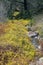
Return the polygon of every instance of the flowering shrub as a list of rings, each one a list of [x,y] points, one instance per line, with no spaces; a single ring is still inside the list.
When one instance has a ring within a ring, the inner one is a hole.
[[[5,34],[1,33],[3,34],[0,34],[0,65],[29,65],[29,61],[33,59],[34,59],[35,54],[35,50],[33,46],[34,45],[31,45],[30,37],[29,39],[27,35],[27,29],[26,31],[25,25],[29,23],[27,22],[30,20],[11,20],[9,21],[8,22],[3,24],[2,22],[2,26],[4,27],[1,27],[1,30],[3,30],[4,33]],[[1,31],[0,31],[0,32],[1,32]]]

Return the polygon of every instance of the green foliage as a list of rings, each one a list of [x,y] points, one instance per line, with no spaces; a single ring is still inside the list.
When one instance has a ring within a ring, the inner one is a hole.
[[[31,43],[30,38],[27,37],[27,31],[25,27],[26,23],[27,25],[29,21],[30,23],[30,20],[13,20],[11,21],[12,20],[8,21],[6,24],[5,22],[2,26],[4,27],[0,27],[2,28],[0,29],[4,31],[4,33],[0,34],[1,35],[0,38],[0,49],[1,47],[0,52],[0,58],[1,62],[0,60],[0,65],[28,65],[30,60],[34,59],[35,53],[36,53],[34,48],[32,44],[31,46]]]

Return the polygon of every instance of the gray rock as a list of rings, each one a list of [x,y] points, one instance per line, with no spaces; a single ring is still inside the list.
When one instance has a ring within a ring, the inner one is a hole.
[[[42,57],[40,58],[38,59],[40,60],[35,60],[35,61],[30,63],[29,65],[43,65],[43,57]]]

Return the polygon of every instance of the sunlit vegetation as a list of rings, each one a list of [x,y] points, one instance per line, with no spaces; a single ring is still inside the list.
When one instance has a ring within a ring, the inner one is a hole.
[[[25,20],[21,19],[23,20],[10,20],[6,23],[2,24],[0,24],[0,65],[29,65],[29,62],[33,59],[34,59],[35,54],[35,50],[33,46],[30,41],[30,38],[28,38],[27,33],[27,31],[25,25],[29,23],[31,21],[29,20]],[[1,32],[2,32],[2,33],[1,34]]]
[[[42,29],[43,26],[42,24],[42,27],[40,26],[41,27],[37,26],[35,28],[36,23],[33,18],[35,14],[36,15],[37,15],[41,12],[39,11],[42,10],[42,4],[43,6],[42,2],[43,4],[42,0],[38,1],[40,0],[0,0],[0,65],[29,65],[30,62],[36,60],[36,57],[43,56],[40,54],[42,53],[43,54],[41,51],[40,53],[40,49],[39,52],[37,49],[37,53],[35,48],[32,44],[32,42],[30,38],[29,38],[27,33],[30,31],[28,30],[29,28],[27,30],[26,25],[28,28],[28,25],[31,27],[32,31],[36,31],[40,32],[39,33],[41,37],[43,34],[43,30],[42,32],[43,28]],[[43,41],[39,42],[42,43]],[[36,29],[37,27],[37,30]]]
[[[17,16],[19,13],[20,12],[15,12],[14,11],[13,16]]]

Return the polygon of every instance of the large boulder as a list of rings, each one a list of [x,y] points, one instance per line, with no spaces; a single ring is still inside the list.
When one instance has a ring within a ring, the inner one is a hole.
[[[9,7],[10,3],[8,1],[4,0],[5,1],[1,0],[0,1],[0,22],[4,22],[3,21],[5,22],[7,19],[7,14]]]
[[[14,3],[16,2],[13,3],[14,0],[0,0],[0,21],[2,22],[7,20],[9,15],[13,13],[12,12],[15,8],[15,4]]]

